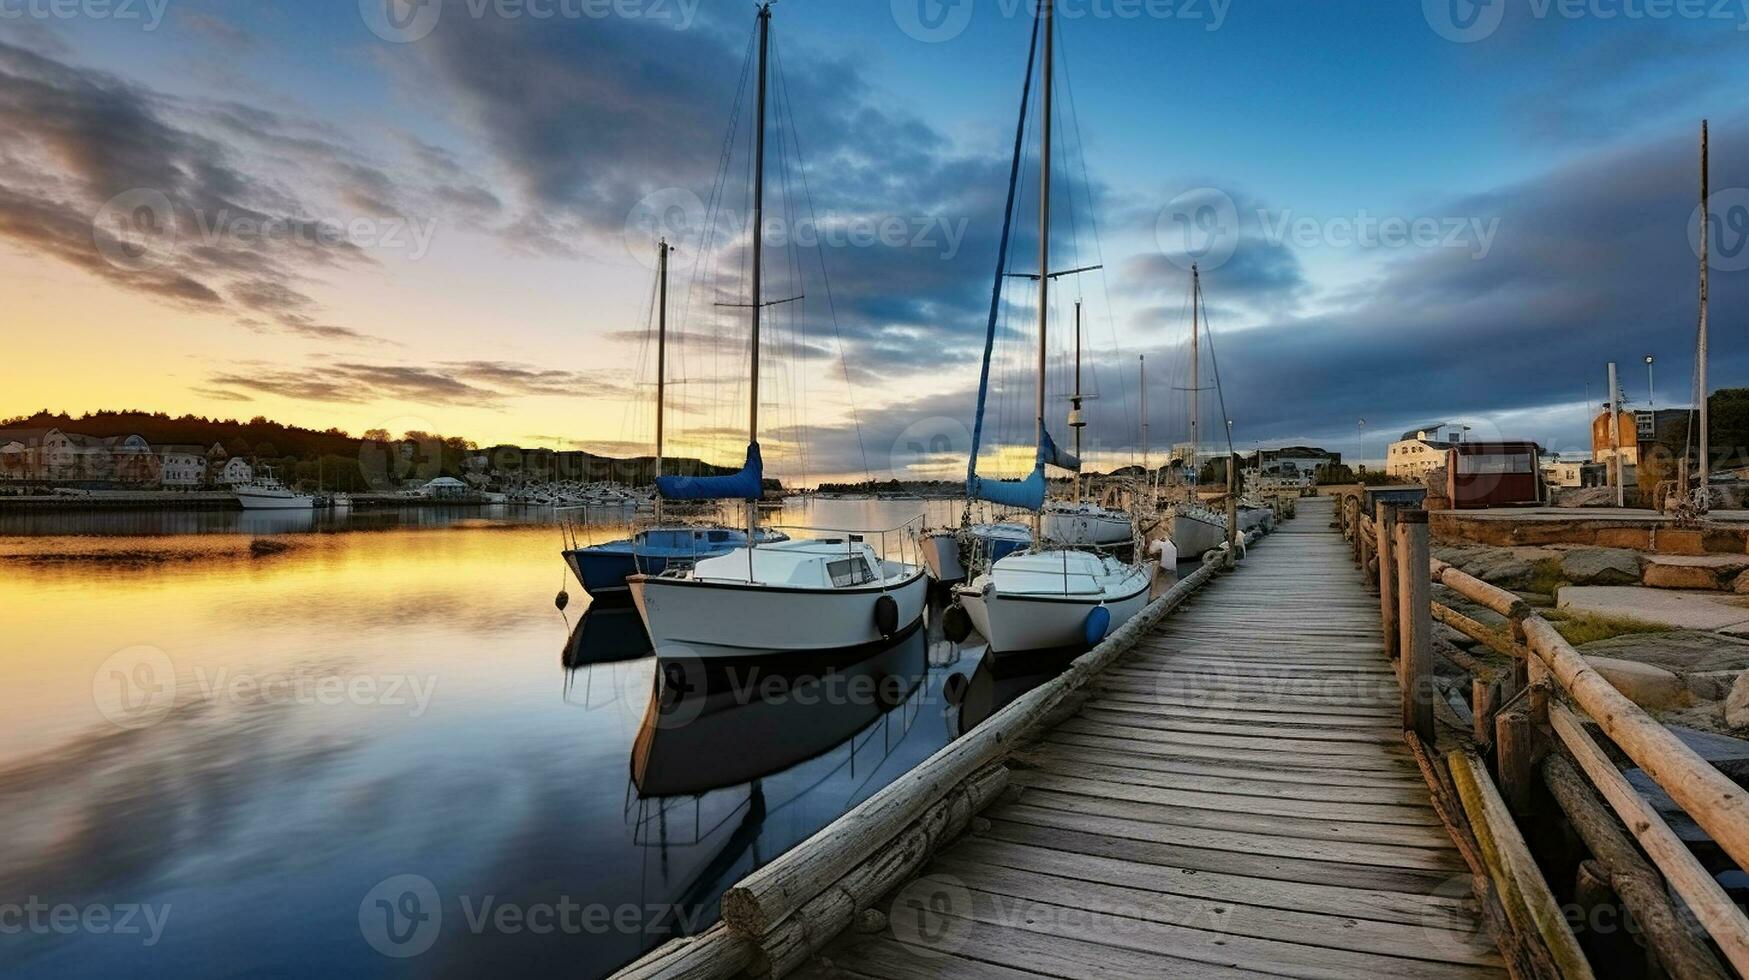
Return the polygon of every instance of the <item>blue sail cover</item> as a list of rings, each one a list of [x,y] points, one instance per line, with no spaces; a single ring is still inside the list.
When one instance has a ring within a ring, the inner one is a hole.
[[[1040,450],[1041,462],[1078,473],[1082,467],[1081,461],[1078,457],[1059,448],[1046,427],[1043,433],[1043,445]]]
[[[708,477],[662,477],[657,480],[658,491],[664,499],[682,501],[724,500],[728,499],[757,500],[763,498],[763,464],[759,445],[755,442],[749,446],[745,465],[740,472],[730,476]]]
[[[1042,460],[1030,476],[1020,481],[1005,481],[988,479],[974,475],[969,480],[970,497],[1001,506],[1036,511],[1042,509],[1046,496],[1047,487],[1044,466]]]

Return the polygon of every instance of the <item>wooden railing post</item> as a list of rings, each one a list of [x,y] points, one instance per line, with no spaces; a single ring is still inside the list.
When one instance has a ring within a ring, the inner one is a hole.
[[[1398,623],[1397,574],[1394,540],[1396,535],[1396,509],[1392,506],[1382,502],[1377,505],[1376,520],[1379,574],[1379,587],[1382,627],[1387,656],[1394,662],[1398,660],[1401,648]]]
[[[1400,677],[1403,695],[1403,730],[1416,732],[1428,745],[1435,742],[1433,699],[1434,695],[1430,533],[1426,510],[1404,510],[1397,515],[1400,532],[1398,561],[1400,601]]]

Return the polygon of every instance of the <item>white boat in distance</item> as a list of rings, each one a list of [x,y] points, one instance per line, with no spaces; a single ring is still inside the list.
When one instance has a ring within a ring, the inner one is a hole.
[[[690,501],[736,499],[746,504],[746,543],[723,554],[700,559],[688,568],[670,568],[659,575],[633,575],[626,581],[660,658],[766,656],[808,651],[839,651],[889,640],[922,621],[929,585],[921,562],[891,561],[888,540],[896,536],[900,549],[915,555],[916,522],[891,531],[860,533],[850,531],[794,528],[800,538],[766,543],[760,533],[760,503],[764,496],[764,472],[759,440],[762,312],[770,303],[763,289],[765,235],[752,234],[748,309],[750,314],[749,444],[744,468],[732,477],[658,478],[658,491],[664,499]],[[763,230],[770,51],[771,2],[758,7],[757,92],[752,228]],[[876,536],[882,547],[872,548],[865,538]],[[799,534],[820,534],[811,541]]]
[[[297,493],[282,485],[273,475],[271,470],[264,470],[264,475],[250,483],[237,486],[234,491],[245,510],[312,510],[316,502],[314,496]]]
[[[1129,512],[1111,509],[1089,501],[1075,502],[1063,501],[1047,504],[1042,516],[1043,537],[1048,541],[1071,546],[1110,547],[1132,543],[1134,536],[1134,522]]]

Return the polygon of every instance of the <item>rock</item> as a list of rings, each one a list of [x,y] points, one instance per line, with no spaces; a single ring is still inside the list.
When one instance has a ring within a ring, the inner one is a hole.
[[[1682,679],[1670,671],[1651,665],[1602,657],[1586,656],[1585,660],[1622,694],[1642,707],[1654,710],[1681,706],[1687,699],[1688,689]],[[1749,690],[1744,693],[1749,700]]]
[[[1742,670],[1697,671],[1683,676],[1689,690],[1698,699],[1709,702],[1721,702],[1727,699]]]
[[[1609,488],[1572,488],[1560,490],[1555,497],[1555,506],[1563,508],[1614,507],[1614,490]]]
[[[1695,590],[1719,590],[1719,577],[1716,570],[1705,566],[1653,563],[1646,568],[1643,578],[1644,585],[1655,588]]]
[[[1749,728],[1749,671],[1739,676],[1726,699],[1725,706],[1725,717],[1727,725],[1733,729],[1742,729]]]
[[[1522,588],[1530,583],[1535,573],[1535,568],[1531,562],[1509,551],[1488,551],[1471,559],[1462,567],[1465,572],[1488,583],[1509,590]]]
[[[1573,550],[1561,558],[1561,574],[1570,582],[1580,585],[1631,585],[1640,583],[1641,572],[1638,553],[1626,549],[1593,548]]]
[[[1723,684],[1725,690],[1710,696],[1710,700],[1721,700],[1738,673],[1749,669],[1749,645],[1703,630],[1673,630],[1664,632],[1626,634],[1586,644],[1578,649],[1581,654],[1649,664],[1677,673],[1702,677],[1721,674],[1728,675]],[[1716,685],[1716,681],[1701,681],[1702,684]]]
[[[1734,581],[1731,590],[1740,595],[1749,595],[1749,570],[1738,575]]]
[[[886,915],[878,909],[870,908],[858,912],[856,919],[856,931],[863,935],[874,935],[886,931],[888,921]]]

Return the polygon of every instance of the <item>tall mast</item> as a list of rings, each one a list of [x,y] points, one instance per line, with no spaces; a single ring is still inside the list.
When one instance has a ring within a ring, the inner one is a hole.
[[[1149,425],[1147,407],[1147,389],[1145,355],[1141,355],[1139,359],[1140,369],[1141,430],[1143,473],[1143,482],[1146,487],[1152,488],[1152,476],[1149,441]]]
[[[749,423],[750,445],[758,444],[758,424],[760,404],[760,331],[762,310],[763,228],[768,85],[769,39],[771,8],[769,1],[759,8],[759,52],[756,131],[756,156],[754,182],[753,236],[751,273],[751,383]],[[747,502],[748,547],[751,579],[752,550],[756,546],[759,515],[758,499]]]
[[[1700,407],[1699,465],[1700,485],[1705,500],[1710,507],[1709,474],[1710,470],[1709,395],[1708,369],[1709,353],[1709,298],[1710,204],[1709,142],[1707,121],[1703,120],[1701,131],[1701,191],[1699,323],[1697,361]]]
[[[1082,413],[1082,302],[1078,299],[1075,305],[1075,387],[1072,403],[1073,410],[1070,421],[1074,436],[1074,455],[1079,459],[1082,452],[1082,433],[1085,426],[1085,419]],[[1081,474],[1078,470],[1074,476],[1074,500],[1079,503],[1081,495]]]
[[[656,453],[654,467],[654,476],[659,479],[663,476],[665,449],[666,332],[667,328],[668,270],[670,248],[665,238],[659,242],[658,263],[658,301],[657,401],[656,410]],[[658,522],[662,520],[663,506],[662,495],[658,493],[655,499],[655,515]]]
[[[1046,435],[1047,328],[1049,304],[1052,152],[1054,99],[1054,0],[1039,0],[1039,13],[1043,27],[1043,80],[1041,110],[1041,155],[1039,239],[1040,252],[1038,313],[1039,317],[1039,345],[1037,373],[1035,445],[1044,447]],[[1042,542],[1042,511],[1034,516],[1035,540]]]
[[[1190,347],[1190,375],[1189,398],[1190,455],[1189,482],[1194,486],[1199,480],[1198,460],[1199,454],[1199,397],[1200,393],[1199,334],[1200,275],[1198,266],[1193,264],[1193,279],[1192,328]]]

